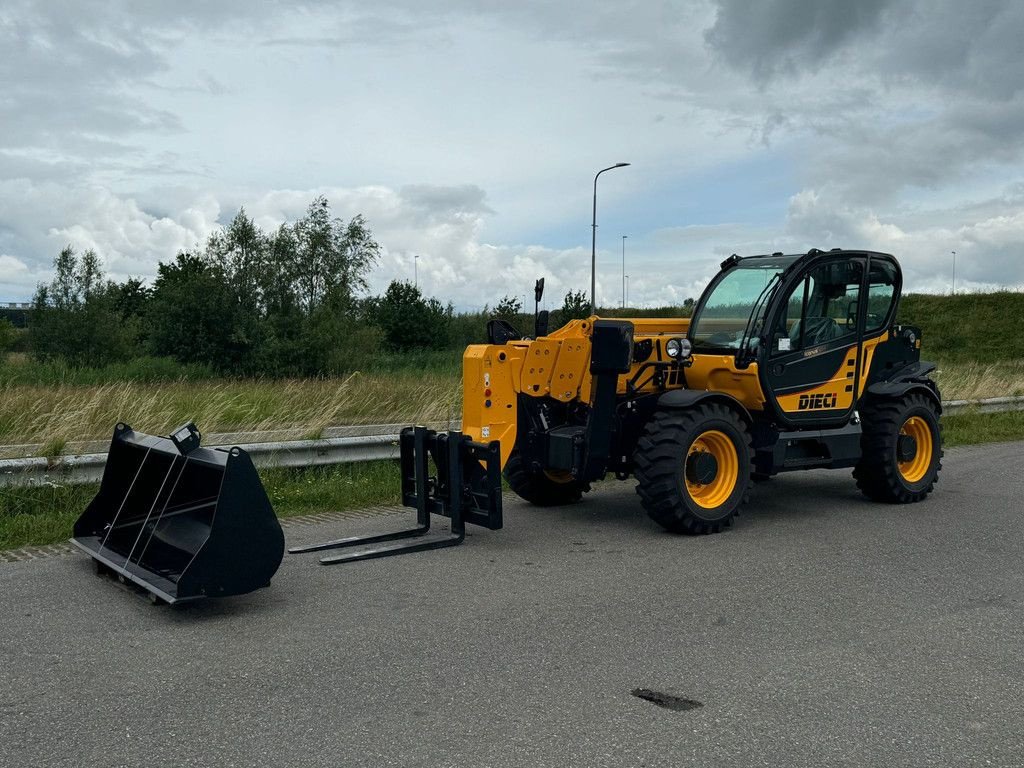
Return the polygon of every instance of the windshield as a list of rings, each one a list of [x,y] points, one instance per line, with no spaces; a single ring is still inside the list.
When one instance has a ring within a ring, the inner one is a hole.
[[[796,260],[797,256],[761,258],[742,261],[720,280],[690,325],[690,336],[694,349],[739,349],[756,303],[760,300],[754,322],[759,322],[768,302],[767,290],[777,276]]]

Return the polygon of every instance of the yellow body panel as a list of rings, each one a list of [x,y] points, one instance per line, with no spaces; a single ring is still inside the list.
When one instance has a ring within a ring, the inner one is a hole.
[[[535,340],[512,341],[504,345],[470,345],[463,357],[463,432],[477,442],[500,441],[502,465],[506,462],[515,443],[517,420],[516,397],[520,393],[535,397],[549,397],[562,402],[590,402],[592,378],[589,373],[593,322],[597,317],[573,321],[548,335]],[[730,356],[698,356],[684,374],[691,386],[728,392],[752,409],[762,409],[764,403],[755,366],[739,372]],[[629,373],[619,376],[617,391],[626,394],[628,382],[633,380],[646,362],[668,360],[663,343],[667,338],[684,336],[689,326],[689,318],[623,318],[634,325],[634,342],[652,341],[652,355],[642,363],[633,363]],[[656,391],[652,376],[643,376],[635,382],[635,392]],[[676,373],[665,384],[666,391],[682,387],[683,376]]]
[[[689,389],[724,392],[735,398],[749,410],[759,411],[765,408],[765,397],[759,380],[757,363],[751,363],[746,369],[738,369],[735,364],[735,358],[730,355],[695,354],[692,358],[692,363],[684,372]]]
[[[517,413],[516,400],[520,387],[520,374],[526,350],[506,345],[470,345],[463,355],[463,411],[462,432],[475,441],[485,443],[495,440],[500,440],[501,463],[504,467],[515,443]]]
[[[551,379],[559,356],[561,343],[558,339],[540,338],[531,342],[525,347],[519,347],[525,354],[521,372],[522,391],[537,396],[546,396],[551,394]]]
[[[590,379],[587,375],[590,355],[590,345],[587,340],[581,337],[571,338],[560,340],[558,357],[551,373],[549,389],[552,397],[563,402],[568,402],[577,398],[582,384],[585,379]]]
[[[517,423],[517,397],[519,393],[535,397],[549,397],[562,402],[591,402],[591,378],[589,371],[592,327],[596,317],[571,322],[547,336],[534,340],[514,341],[504,345],[470,345],[463,357],[463,432],[478,442],[500,440],[502,466],[506,462],[515,444]],[[682,388],[684,376],[688,388],[728,393],[751,411],[764,411],[766,399],[759,380],[757,363],[751,363],[746,369],[737,369],[733,355],[696,354],[682,375],[671,374],[665,384],[665,391]],[[876,346],[889,338],[888,332],[863,341],[859,387],[854,387],[857,347],[853,346],[830,379],[821,385],[778,397],[780,406],[785,412],[807,411],[799,408],[801,396],[822,395],[822,406],[810,410],[846,410],[865,389]],[[652,353],[646,362],[668,360],[663,346],[666,339],[685,335],[690,321],[685,318],[623,318],[634,325],[634,342],[652,341]],[[652,376],[636,378],[644,363],[633,363],[629,373],[619,376],[617,391],[625,395],[628,382],[635,380],[634,391],[638,393],[657,391]]]

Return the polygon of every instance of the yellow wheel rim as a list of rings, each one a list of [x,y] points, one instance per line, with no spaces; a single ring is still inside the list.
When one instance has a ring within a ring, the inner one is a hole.
[[[709,430],[699,435],[692,443],[687,453],[687,462],[694,453],[707,452],[717,461],[717,474],[708,484],[700,484],[687,479],[684,465],[684,478],[687,492],[693,501],[702,508],[709,509],[717,508],[726,502],[735,489],[739,475],[739,458],[735,445],[725,433],[717,430]]]
[[[898,469],[903,479],[910,484],[919,482],[926,476],[932,461],[933,451],[933,439],[931,430],[927,422],[922,417],[912,416],[901,427],[900,434],[914,438],[916,445],[916,455],[907,461],[898,461]]]

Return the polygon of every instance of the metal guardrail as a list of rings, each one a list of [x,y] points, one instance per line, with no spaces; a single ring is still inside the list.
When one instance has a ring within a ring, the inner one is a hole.
[[[228,435],[207,435],[212,447],[241,447],[249,453],[258,468],[295,468],[330,465],[399,458],[398,433],[403,425],[367,425],[359,427],[338,427],[323,431],[328,435],[340,432],[356,433],[322,439],[257,441],[253,438],[275,436],[280,433],[235,433]],[[99,452],[53,458],[29,457],[0,460],[0,486],[16,486],[58,484],[80,484],[100,481],[106,461],[106,452]],[[982,413],[1024,411],[1024,397],[1003,397],[980,400],[955,400],[942,403],[944,414],[968,411]],[[459,428],[458,422],[428,424],[433,429]],[[223,437],[246,438],[253,441],[224,440]],[[380,434],[370,434],[368,430],[379,430]]]
[[[1024,397],[998,397],[978,400],[955,400],[943,402],[943,413],[948,414],[963,411],[970,411],[980,413],[992,413],[1024,410]]]
[[[249,453],[257,467],[302,467],[351,463],[399,457],[398,431],[392,434],[278,442],[232,443],[220,446],[210,445],[206,447],[241,447]],[[97,483],[101,480],[108,454],[104,452],[52,458],[40,457],[20,458],[0,460],[0,486]]]

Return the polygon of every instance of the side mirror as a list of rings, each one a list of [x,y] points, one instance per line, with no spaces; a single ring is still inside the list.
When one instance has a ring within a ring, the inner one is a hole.
[[[542,277],[536,281],[535,286],[535,301],[539,303],[542,298],[544,290],[545,279]]]

